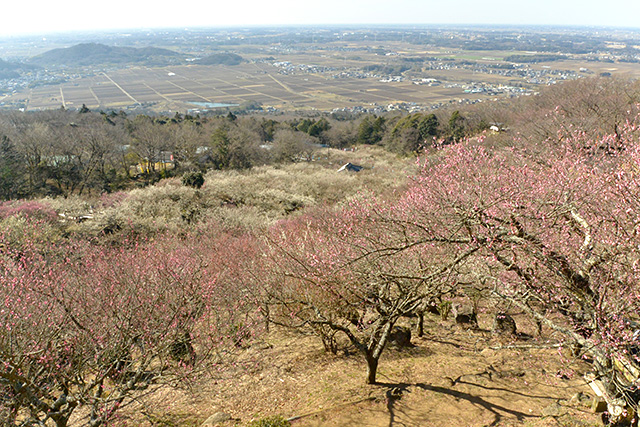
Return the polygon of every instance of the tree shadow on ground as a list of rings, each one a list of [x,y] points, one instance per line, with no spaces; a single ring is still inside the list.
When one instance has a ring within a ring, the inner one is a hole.
[[[428,341],[446,345],[449,345],[457,349],[463,348],[464,347],[460,344],[452,341],[448,341],[434,337],[421,337]]]
[[[396,402],[401,399],[403,394],[409,392],[409,387],[416,387],[428,391],[450,396],[460,400],[465,400],[476,406],[479,406],[493,414],[494,418],[492,423],[487,426],[497,426],[502,420],[505,414],[515,417],[521,424],[526,419],[539,418],[539,415],[534,415],[511,409],[490,402],[478,396],[468,393],[449,388],[423,383],[417,383],[413,384],[407,383],[379,383],[379,385],[387,388],[386,394],[387,404],[387,408],[389,415],[389,427],[399,426],[396,413]],[[538,398],[541,396],[529,396],[534,398]]]
[[[537,395],[524,393],[502,387],[491,387],[461,379],[457,379],[455,384],[463,384],[484,389],[484,390],[503,391],[503,392],[530,398],[534,398],[547,400],[551,399],[549,395]]]

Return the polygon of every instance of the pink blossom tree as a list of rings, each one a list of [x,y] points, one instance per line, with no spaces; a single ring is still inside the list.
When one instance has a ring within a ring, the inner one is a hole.
[[[0,255],[0,413],[3,425],[47,425],[66,426],[72,418],[81,425],[100,426],[111,420],[132,395],[141,390],[159,386],[193,373],[193,369],[207,361],[212,351],[237,344],[238,322],[247,325],[247,312],[237,301],[239,294],[233,289],[226,287],[220,260],[215,253],[192,238],[184,242],[173,237],[147,242],[132,242],[122,247],[108,248],[79,244],[64,248],[52,248],[45,254],[23,249],[19,254],[6,247]],[[229,236],[222,235],[215,243],[229,245]]]
[[[612,413],[620,415],[624,406],[638,407],[634,392],[640,372],[636,364],[640,292],[637,285],[639,264],[640,154],[637,123],[627,122],[617,128],[617,133],[593,140],[580,130],[562,129],[554,139],[536,145],[519,141],[511,147],[496,149],[484,148],[482,139],[448,147],[428,158],[404,195],[395,201],[359,200],[343,211],[290,221],[275,229],[269,240],[271,317],[288,326],[314,328],[326,337],[329,331],[344,333],[365,356],[368,363],[368,382],[374,382],[377,363],[397,318],[412,311],[430,298],[451,292],[458,282],[470,283],[524,309],[539,323],[562,333],[568,341],[581,346],[603,384]]]
[[[367,363],[366,383],[375,383],[380,358],[399,319],[420,309],[426,301],[434,299],[452,291],[452,284],[448,279],[476,249],[471,249],[458,253],[443,250],[441,243],[436,239],[425,238],[417,241],[411,237],[414,232],[398,215],[394,206],[375,200],[362,200],[339,212],[324,212],[285,222],[272,230],[265,251],[267,264],[262,274],[269,279],[266,294],[269,319],[278,324],[299,329],[308,329],[322,337],[326,349],[336,352],[335,334],[344,334],[364,357]]]
[[[416,241],[435,238],[450,242],[451,250],[462,253],[476,247],[473,261],[466,264],[469,268],[461,272],[469,280],[520,307],[541,323],[564,334],[567,339],[578,344],[593,362],[595,370],[605,389],[611,412],[621,417],[627,405],[637,408],[634,390],[638,383],[638,368],[633,366],[637,344],[632,337],[637,329],[640,291],[637,285],[640,241],[638,234],[639,170],[638,125],[628,122],[614,135],[607,135],[597,140],[589,140],[582,131],[562,131],[555,140],[536,145],[524,145],[498,150],[485,149],[479,144],[465,143],[443,150],[438,157],[427,162],[402,201],[404,217],[414,230],[423,230],[415,236]]]

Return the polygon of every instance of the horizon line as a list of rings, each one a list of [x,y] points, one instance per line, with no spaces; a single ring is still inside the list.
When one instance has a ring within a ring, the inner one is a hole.
[[[531,23],[527,24],[507,23],[395,23],[364,22],[360,23],[329,23],[311,24],[307,23],[299,24],[286,23],[278,24],[242,24],[220,25],[187,25],[165,26],[118,27],[97,29],[87,29],[59,30],[40,32],[31,32],[11,34],[0,33],[0,39],[58,36],[81,34],[89,34],[158,31],[219,30],[267,29],[306,28],[332,28],[336,29],[347,28],[369,27],[370,29],[381,28],[430,28],[434,29],[443,28],[490,28],[515,30],[529,28],[550,29],[599,30],[640,32],[640,27],[582,24],[547,24]]]

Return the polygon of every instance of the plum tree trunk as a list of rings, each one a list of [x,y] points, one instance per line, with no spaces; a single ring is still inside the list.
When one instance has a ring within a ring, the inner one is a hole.
[[[367,384],[376,384],[376,377],[379,360],[388,340],[391,330],[394,325],[397,318],[393,318],[385,321],[378,339],[371,343],[365,352],[367,364]],[[374,336],[378,334],[374,334]]]
[[[366,359],[367,361],[367,377],[366,384],[376,384],[376,379],[379,357],[375,357],[372,355],[367,355]]]

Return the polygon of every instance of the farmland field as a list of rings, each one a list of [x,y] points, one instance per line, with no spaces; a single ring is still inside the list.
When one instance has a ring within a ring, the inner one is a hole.
[[[155,104],[154,109],[180,111],[197,108],[192,102],[240,104],[245,101],[256,101],[263,105],[283,109],[313,109],[326,110],[340,107],[371,104],[384,105],[400,103],[432,104],[458,98],[471,98],[459,88],[432,87],[425,85],[415,85],[410,81],[384,83],[375,78],[330,78],[321,74],[308,73],[296,75],[282,75],[272,65],[251,63],[234,67],[191,65],[154,68],[138,67],[107,72],[61,84],[36,88],[4,98],[7,103],[24,100],[27,109],[31,110],[61,107],[74,108],[83,104],[92,109],[111,109],[124,108],[138,104]],[[481,96],[472,96],[475,100]]]
[[[589,53],[534,51],[500,48],[490,49],[455,47],[421,42],[422,33],[406,32],[407,38],[413,34],[413,41],[398,40],[398,33],[362,31],[329,36],[321,31],[325,42],[315,43],[302,35],[288,33],[254,36],[266,38],[257,44],[249,33],[225,34],[213,46],[210,41],[218,36],[208,36],[205,42],[181,42],[176,46],[173,39],[157,38],[159,44],[182,52],[186,59],[176,65],[156,66],[148,65],[67,67],[53,71],[43,79],[33,78],[27,85],[9,90],[0,88],[0,108],[18,108],[36,110],[62,107],[76,109],[84,104],[91,109],[111,110],[143,110],[159,112],[199,112],[215,105],[262,105],[263,109],[328,111],[345,108],[362,108],[375,112],[387,109],[427,110],[451,103],[468,103],[534,93],[544,86],[579,78],[602,74],[636,78],[640,76],[640,63],[634,56],[611,49],[605,52]],[[231,52],[245,59],[240,65],[204,65],[197,62],[198,58],[221,52]],[[492,37],[482,33],[460,31],[446,34],[443,43],[458,40],[458,46],[466,46],[467,41]],[[524,59],[524,63],[511,62],[513,58]],[[535,32],[526,36],[538,40]],[[535,56],[537,60],[527,61],[527,56]]]

